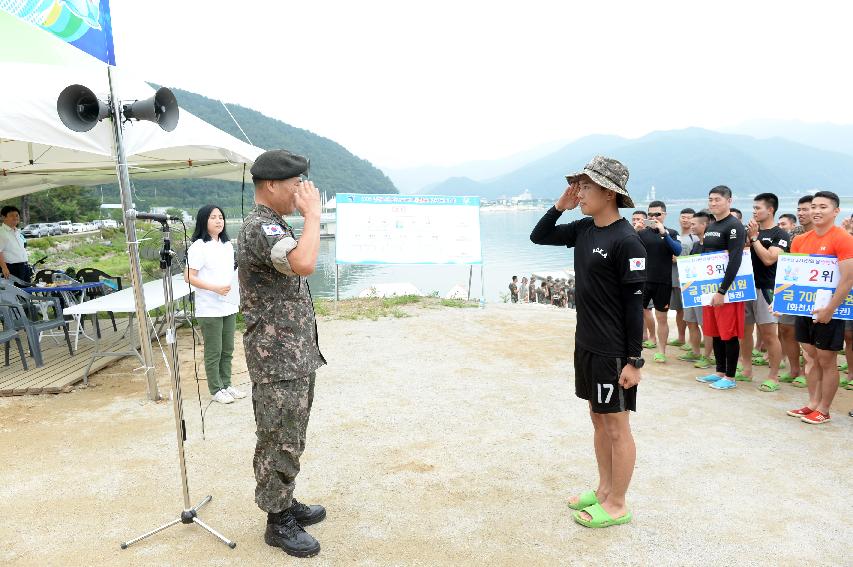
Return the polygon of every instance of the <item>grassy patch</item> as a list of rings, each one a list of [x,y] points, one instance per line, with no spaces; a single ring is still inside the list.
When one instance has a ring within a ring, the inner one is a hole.
[[[451,300],[432,297],[410,296],[387,298],[357,298],[340,300],[335,307],[334,300],[319,299],[314,302],[316,316],[331,320],[360,320],[367,319],[376,321],[381,318],[403,318],[412,316],[422,309],[461,308],[477,307],[478,303],[459,300]]]

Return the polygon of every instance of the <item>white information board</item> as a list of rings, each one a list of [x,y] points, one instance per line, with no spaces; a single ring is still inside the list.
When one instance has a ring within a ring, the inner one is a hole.
[[[473,197],[382,194],[340,194],[336,195],[336,264],[482,264],[480,225],[480,198]]]

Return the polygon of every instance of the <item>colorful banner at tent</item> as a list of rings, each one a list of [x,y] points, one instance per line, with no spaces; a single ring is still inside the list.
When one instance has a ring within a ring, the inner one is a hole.
[[[795,254],[780,254],[777,266],[773,306],[774,311],[779,313],[800,316],[811,316],[816,304],[825,305],[827,300],[835,292],[839,279],[838,262],[835,256]],[[853,294],[848,290],[847,298],[836,310],[832,318],[836,319],[853,320]]]
[[[63,63],[62,45],[72,46],[110,65],[116,65],[112,33],[109,0],[0,0],[0,36],[5,44],[0,52],[0,60],[47,63]]]
[[[482,264],[480,229],[480,198],[473,197],[379,194],[340,194],[336,195],[336,263],[341,264]]]
[[[712,252],[695,255],[682,256],[677,258],[677,263],[684,308],[703,306],[702,296],[716,293],[724,276],[728,263],[728,252]],[[742,302],[757,299],[750,252],[745,249],[740,268],[733,283],[727,293],[727,302]]]

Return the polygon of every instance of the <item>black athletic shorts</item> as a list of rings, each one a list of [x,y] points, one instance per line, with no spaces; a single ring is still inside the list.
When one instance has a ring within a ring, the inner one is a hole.
[[[621,371],[626,362],[624,358],[602,356],[576,346],[574,356],[576,397],[590,401],[593,413],[617,413],[629,410],[636,411],[636,402],[637,386],[627,389],[622,388],[618,383]]]
[[[795,322],[795,334],[797,342],[813,345],[817,348],[822,350],[835,351],[842,350],[844,346],[844,342],[845,320],[833,319],[828,323],[824,324],[814,322],[811,317],[797,316]]]
[[[673,288],[671,283],[664,283],[646,282],[644,285],[643,296],[643,300],[642,304],[645,306],[649,305],[650,299],[653,303],[654,307],[657,311],[668,311]]]

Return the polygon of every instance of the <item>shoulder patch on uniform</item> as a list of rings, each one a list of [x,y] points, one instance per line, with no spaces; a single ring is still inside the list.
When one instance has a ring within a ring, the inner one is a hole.
[[[629,261],[629,267],[630,271],[634,271],[645,270],[646,264],[646,258],[630,258]]]
[[[279,236],[284,234],[282,227],[276,224],[263,224],[262,228],[264,232],[267,236]]]
[[[780,240],[779,243],[782,247],[787,247],[788,245],[788,244],[787,240]]]

